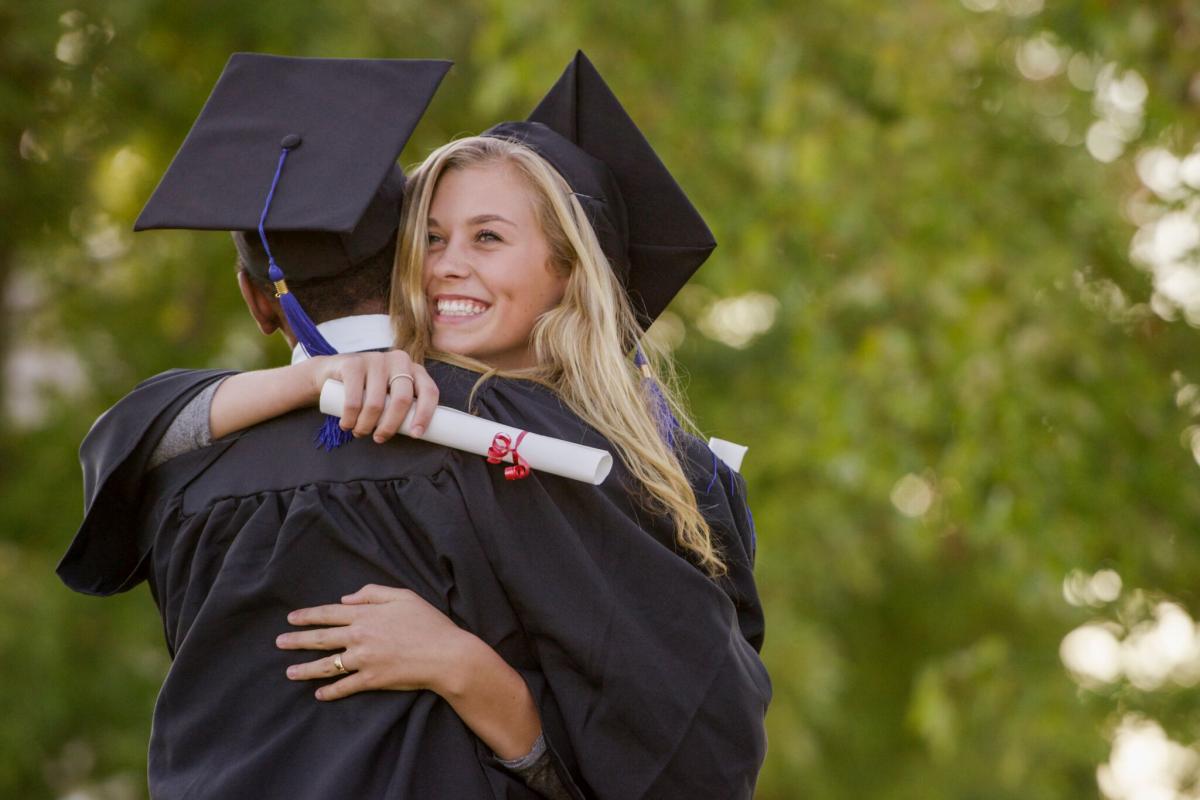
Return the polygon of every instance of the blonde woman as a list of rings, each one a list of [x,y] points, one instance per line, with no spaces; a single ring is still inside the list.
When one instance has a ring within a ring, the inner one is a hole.
[[[347,383],[347,409],[341,424],[359,438],[349,450],[392,438],[413,395],[415,381],[402,379],[409,355],[438,382],[440,401],[516,427],[612,450],[617,466],[600,488],[534,473],[515,481],[477,457],[405,439],[386,445],[410,452],[411,468],[390,488],[361,488],[363,506],[392,509],[418,547],[395,557],[441,574],[435,597],[400,583],[372,586],[288,616],[299,629],[279,636],[279,648],[335,652],[288,668],[292,681],[339,678],[317,690],[321,700],[352,699],[369,690],[432,690],[443,695],[476,732],[535,725],[548,760],[567,795],[581,797],[750,798],[765,751],[763,719],[771,688],[761,660],[762,620],[752,574],[754,540],[741,480],[684,429],[679,405],[642,365],[641,333],[713,248],[707,229],[582,53],[528,122],[501,125],[484,135],[450,143],[433,153],[410,179],[390,306],[399,352],[314,358],[284,369],[235,375],[222,382],[211,403],[211,434],[218,439],[286,410],[311,407],[328,377]],[[504,662],[479,660],[493,694],[462,698],[442,678],[462,655],[462,630],[490,647]],[[496,676],[513,668],[526,683],[516,700],[495,695]],[[579,123],[572,139],[558,118],[566,114]]]

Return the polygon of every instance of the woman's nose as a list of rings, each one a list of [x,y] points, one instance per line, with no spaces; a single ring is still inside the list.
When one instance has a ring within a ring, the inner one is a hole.
[[[465,277],[470,273],[471,269],[469,254],[466,249],[458,244],[455,240],[451,240],[436,257],[432,266],[435,275],[442,278]]]

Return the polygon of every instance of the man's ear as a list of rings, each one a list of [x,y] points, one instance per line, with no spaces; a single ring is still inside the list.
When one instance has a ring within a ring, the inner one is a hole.
[[[268,336],[284,327],[280,318],[280,309],[269,292],[263,289],[253,281],[246,271],[243,269],[238,271],[237,275],[240,292],[249,311],[262,333]]]

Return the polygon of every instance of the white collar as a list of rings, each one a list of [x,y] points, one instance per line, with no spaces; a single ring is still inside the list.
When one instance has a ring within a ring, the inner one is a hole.
[[[391,348],[393,340],[393,333],[389,316],[385,314],[367,314],[350,316],[329,320],[317,325],[317,329],[328,342],[340,353],[357,352]],[[302,345],[298,343],[293,350],[291,363],[295,364],[310,358]]]

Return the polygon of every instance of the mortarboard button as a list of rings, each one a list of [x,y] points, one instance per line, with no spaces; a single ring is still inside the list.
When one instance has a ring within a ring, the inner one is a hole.
[[[451,63],[437,60],[303,58],[237,52],[231,56],[197,120],[135,224],[135,230],[170,228],[234,231],[234,242],[250,275],[267,281],[269,262],[257,230],[281,151],[288,154],[264,226],[276,262],[291,281],[323,279],[345,272],[389,246],[396,238],[405,178],[395,162]]]

